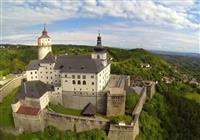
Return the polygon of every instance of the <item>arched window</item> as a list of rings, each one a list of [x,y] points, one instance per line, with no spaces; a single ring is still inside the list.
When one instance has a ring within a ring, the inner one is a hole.
[[[97,59],[100,59],[100,55],[97,55]]]
[[[83,85],[86,85],[86,81],[83,81]]]
[[[81,81],[79,79],[78,82],[79,86],[81,83]]]
[[[72,83],[75,84],[76,84],[75,80],[73,80]]]

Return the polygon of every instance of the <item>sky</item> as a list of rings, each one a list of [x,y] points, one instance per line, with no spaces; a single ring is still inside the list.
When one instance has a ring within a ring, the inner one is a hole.
[[[0,0],[0,22],[1,26],[0,33],[1,31],[0,38],[1,44],[9,43],[12,44],[24,44],[37,45],[37,38],[40,36],[45,23],[49,35],[52,39],[54,44],[71,44],[96,45],[96,38],[99,31],[102,37],[102,42],[104,46],[118,47],[127,49],[138,48],[143,48],[149,50],[155,50],[179,52],[187,52],[200,53],[200,0],[114,0],[116,1],[108,0],[28,0]]]

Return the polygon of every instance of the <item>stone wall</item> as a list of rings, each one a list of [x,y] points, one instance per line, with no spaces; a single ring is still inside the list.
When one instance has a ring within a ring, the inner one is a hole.
[[[97,112],[99,112],[105,114],[106,110],[106,93],[100,92],[101,93],[84,92],[63,92],[62,98],[63,100],[63,105],[64,107],[69,108],[81,110],[89,103],[91,103],[95,106],[97,107]]]
[[[146,100],[146,89],[145,86],[142,90],[142,94],[141,92],[138,102],[135,107],[132,113],[133,118],[135,115],[139,115],[141,112],[144,104]]]
[[[115,116],[124,115],[125,111],[125,104],[126,98],[126,94],[124,90],[120,88],[110,88],[110,92],[107,93],[107,105],[106,116]]]
[[[111,123],[109,131],[108,136],[110,140],[134,140],[139,133],[139,117],[142,110],[144,104],[146,100],[146,87],[143,87],[142,92],[136,105],[132,113],[132,120],[133,118],[131,125],[112,125]]]
[[[62,131],[65,130],[71,130],[77,132],[85,131],[88,130],[96,128],[101,129],[107,129],[108,127],[108,122],[110,121],[103,119],[97,118],[79,117],[68,115],[64,115],[59,113],[47,112],[46,111],[45,121],[45,125],[48,126],[50,125],[55,127]]]
[[[18,76],[20,77],[17,77],[7,83],[1,88],[0,89],[0,101],[1,103],[4,97],[5,97],[16,88],[21,85],[21,80],[25,77],[22,76]]]
[[[45,125],[44,124],[43,113],[41,113],[38,115],[29,115],[21,114],[13,112],[13,116],[15,127],[20,130],[21,129],[27,131],[35,132],[39,131],[43,131]]]

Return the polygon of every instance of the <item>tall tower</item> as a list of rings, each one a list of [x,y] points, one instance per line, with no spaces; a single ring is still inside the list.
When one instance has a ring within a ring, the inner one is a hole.
[[[107,64],[107,55],[105,51],[105,49],[102,45],[101,37],[100,32],[97,37],[97,44],[94,48],[94,51],[91,56],[93,60],[94,59],[100,59],[101,60],[103,65],[106,66]]]
[[[44,27],[44,31],[43,29],[42,34],[38,39],[38,59],[40,60],[44,58],[49,52],[52,52],[51,43],[52,40],[51,39],[48,35],[48,30],[47,32],[45,25]]]

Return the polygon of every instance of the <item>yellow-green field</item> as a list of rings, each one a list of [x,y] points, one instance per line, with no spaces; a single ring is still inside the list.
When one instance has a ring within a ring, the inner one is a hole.
[[[200,94],[196,93],[188,93],[184,94],[184,97],[188,99],[193,100],[200,104]]]
[[[11,104],[15,96],[15,95],[19,88],[14,89],[8,96],[6,96],[3,100],[1,104],[0,102],[0,117],[1,115],[0,120],[0,126],[3,127],[12,127],[13,125],[13,120],[12,115]]]

